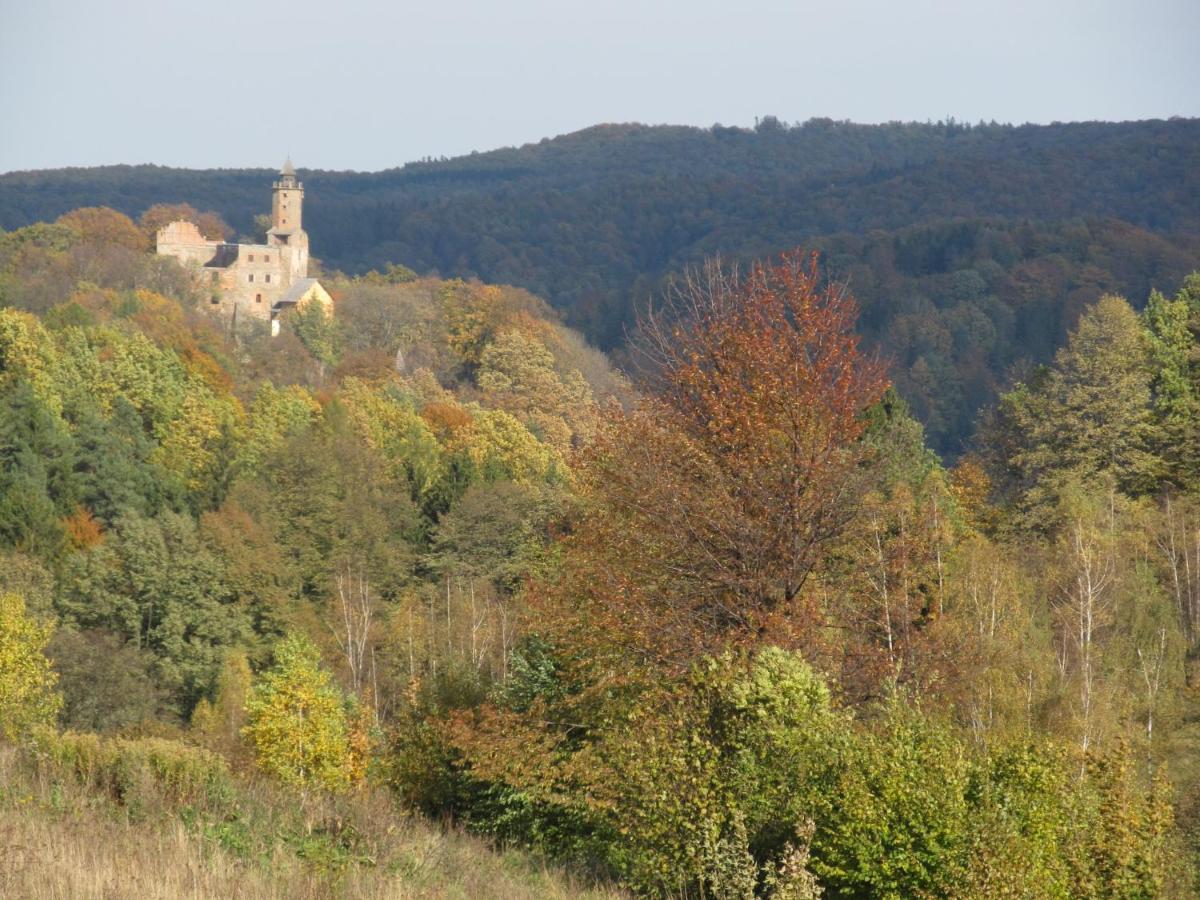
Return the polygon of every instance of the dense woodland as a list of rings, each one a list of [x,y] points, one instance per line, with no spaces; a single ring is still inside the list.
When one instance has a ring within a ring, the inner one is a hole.
[[[1045,340],[1046,363],[1001,386],[954,466],[941,461],[896,386],[916,364],[879,355],[855,330],[873,314],[855,301],[853,259],[889,258],[867,290],[944,292],[940,318],[916,305],[889,325],[959,353],[987,328],[969,313],[1003,277],[1032,310],[1054,307],[1039,289],[1074,256],[1137,272],[1151,258],[1187,268],[1166,240],[1129,263],[1113,229],[1043,231],[1028,281],[969,261],[974,248],[1022,247],[1020,226],[955,226],[938,242],[866,236],[832,244],[826,262],[796,251],[748,265],[710,261],[673,280],[630,337],[627,379],[526,289],[420,276],[400,265],[329,279],[336,317],[314,305],[289,313],[278,339],[250,326],[230,334],[177,263],[149,252],[155,223],[180,211],[148,207],[138,221],[95,206],[0,234],[0,759],[3,820],[64,822],[86,807],[97,822],[161,823],[251,881],[292,867],[314,881],[289,896],[358,895],[366,877],[411,884],[422,868],[384,823],[408,810],[552,861],[579,883],[659,897],[1194,896],[1200,859],[1200,274],[1132,299],[1082,289],[1040,329],[1008,320],[1007,339]],[[1042,331],[1070,326],[1057,349]]]
[[[819,119],[792,127],[766,116],[754,129],[607,125],[529,145],[372,173],[303,172],[308,188],[306,226],[326,267],[356,274],[398,263],[421,273],[521,286],[546,299],[595,345],[607,350],[622,346],[640,308],[661,293],[665,279],[716,254],[744,262],[801,245],[830,252],[829,273],[849,280],[863,308],[862,333],[895,359],[892,376],[922,422],[936,451],[952,457],[964,452],[978,409],[993,402],[1016,368],[1049,362],[1083,306],[1112,291],[1140,306],[1152,289],[1170,290],[1192,269],[1200,247],[1200,120],[1020,126],[954,123],[863,125]],[[264,170],[184,171],[147,165],[0,175],[0,227],[11,229],[54,218],[77,207],[109,206],[135,217],[154,204],[183,202],[219,212],[241,234],[253,234],[272,173]]]

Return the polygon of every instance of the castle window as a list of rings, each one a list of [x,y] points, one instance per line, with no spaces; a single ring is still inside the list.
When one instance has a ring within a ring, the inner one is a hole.
[[[215,271],[211,273],[211,280],[213,284],[218,283],[219,279],[219,273]]]
[[[254,254],[249,254],[248,257],[248,261],[253,263],[254,259]]]
[[[264,262],[270,262],[270,255],[265,253],[264,258]]]
[[[256,294],[255,301],[257,303],[261,303],[262,301],[262,295],[260,294]]]
[[[249,283],[254,281],[254,274],[250,273],[252,274],[249,274],[248,279]]]
[[[271,279],[271,275],[269,273],[265,275],[265,281],[270,284]]]
[[[220,301],[220,298],[216,296],[213,296],[210,301],[212,305],[219,305]]]

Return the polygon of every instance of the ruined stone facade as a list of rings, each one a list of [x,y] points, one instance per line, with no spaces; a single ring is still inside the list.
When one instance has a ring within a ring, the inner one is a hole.
[[[210,309],[233,323],[250,319],[270,322],[273,335],[278,332],[280,315],[285,309],[314,300],[331,309],[331,297],[315,278],[308,278],[309,240],[302,226],[304,187],[297,179],[292,163],[288,159],[273,185],[272,224],[265,244],[233,244],[205,239],[195,224],[182,220],[169,223],[157,232],[157,254],[174,257],[193,271],[198,279],[211,290]]]

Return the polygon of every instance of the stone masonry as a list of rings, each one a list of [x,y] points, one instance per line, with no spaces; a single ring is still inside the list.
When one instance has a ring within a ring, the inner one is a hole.
[[[285,309],[314,300],[331,309],[331,297],[316,279],[308,277],[309,240],[302,224],[304,189],[289,158],[273,184],[272,223],[264,244],[233,244],[205,239],[195,224],[182,220],[169,223],[157,232],[157,254],[174,257],[191,270],[202,283],[211,289],[210,309],[235,324],[247,319],[271,322],[272,334],[278,333],[280,315]]]

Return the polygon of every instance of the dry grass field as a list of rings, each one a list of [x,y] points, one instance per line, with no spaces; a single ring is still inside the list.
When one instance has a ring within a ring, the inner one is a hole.
[[[43,765],[32,767],[25,751],[0,746],[0,897],[15,900],[175,900],[182,898],[236,898],[240,900],[316,900],[320,898],[515,898],[617,898],[616,891],[586,888],[575,879],[522,853],[495,851],[480,840],[399,814],[384,794],[361,796],[333,807],[323,800],[302,806],[294,798],[264,783],[242,784],[224,819],[162,804],[136,811]],[[329,827],[329,815],[337,816],[337,826]]]

